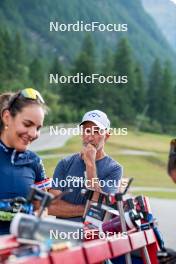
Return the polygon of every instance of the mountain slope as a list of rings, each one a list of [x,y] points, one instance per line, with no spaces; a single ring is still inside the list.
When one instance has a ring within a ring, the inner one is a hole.
[[[155,20],[158,25],[158,26],[163,33],[166,38],[172,47],[176,52],[176,32],[175,28],[176,24],[176,3],[175,5],[172,1],[166,0],[142,0],[143,5],[146,10]]]
[[[18,31],[22,34],[28,43],[27,45],[33,53],[37,52],[38,48],[41,47],[45,53],[55,53],[59,56],[62,56],[66,62],[70,62],[75,56],[79,50],[84,36],[83,32],[49,32],[49,21],[57,21],[63,23],[74,23],[80,19],[86,23],[93,21],[98,21],[102,23],[117,23],[115,24],[123,23],[128,24],[128,32],[119,33],[115,32],[93,32],[92,35],[95,41],[97,50],[97,55],[101,53],[105,48],[110,48],[114,49],[119,38],[123,36],[128,37],[136,58],[143,64],[146,69],[149,67],[155,57],[159,57],[162,60],[169,59],[175,64],[175,55],[168,44],[152,18],[145,12],[140,0],[131,1],[125,0],[91,0],[87,1],[83,0],[41,0],[43,1],[35,0],[15,0],[1,0],[0,5],[0,25],[3,27],[7,27],[11,32]]]

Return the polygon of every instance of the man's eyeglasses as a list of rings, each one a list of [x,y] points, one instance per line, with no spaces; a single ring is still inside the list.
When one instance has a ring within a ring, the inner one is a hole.
[[[9,104],[8,108],[10,109],[16,100],[16,99],[21,97],[32,100],[36,100],[43,104],[46,102],[44,100],[40,93],[36,90],[32,88],[27,88],[22,90],[14,96],[12,98],[9,103]]]

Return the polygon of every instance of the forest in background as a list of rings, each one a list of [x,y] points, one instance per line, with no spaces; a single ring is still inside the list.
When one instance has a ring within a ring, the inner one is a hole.
[[[95,44],[90,35],[87,35],[83,41],[81,51],[70,66],[64,65],[57,57],[53,57],[50,64],[45,57],[34,57],[31,61],[26,52],[20,35],[16,33],[15,37],[11,37],[7,31],[0,32],[0,92],[9,90],[14,91],[28,87],[33,87],[39,90],[43,95],[50,109],[47,119],[47,124],[51,123],[68,122],[78,122],[84,112],[91,109],[100,109],[105,111],[110,115],[114,125],[119,126],[119,124],[134,126],[140,122],[142,131],[165,132],[174,132],[176,120],[175,114],[176,110],[176,83],[170,62],[166,61],[163,65],[157,57],[155,60],[146,79],[144,75],[143,67],[135,60],[127,38],[123,38],[117,43],[117,47],[115,52],[106,51],[102,56],[102,60],[98,68],[95,57],[96,51]],[[128,81],[126,84],[122,83],[112,84],[101,84],[97,83],[91,84],[84,83],[76,84],[72,83],[68,84],[49,84],[49,73],[60,75],[74,75],[81,72],[85,75],[90,75],[94,73],[99,73],[105,76],[111,75],[122,76],[128,76]]]
[[[44,0],[42,4],[38,1],[2,0],[0,4],[0,92],[9,91],[16,91],[25,87],[33,87],[41,92],[50,109],[46,119],[46,124],[78,122],[84,112],[93,109],[100,109],[105,111],[110,117],[113,126],[125,126],[136,127],[140,130],[161,133],[175,133],[176,89],[175,61],[176,56],[151,17],[143,9],[140,0],[132,1],[123,0],[113,1],[107,0],[107,2],[90,0],[89,4],[82,0],[82,8],[78,8],[80,1],[56,0],[50,1]],[[81,33],[63,34],[56,32],[49,32],[49,21],[59,19],[66,23],[74,18],[74,21],[81,20],[88,22],[99,19],[105,23],[113,22],[128,23],[128,33],[107,34],[85,34]],[[49,74],[68,75],[74,75],[79,72],[88,75],[98,73],[105,76],[111,75],[128,76],[128,83],[124,84],[80,84],[49,84]]]

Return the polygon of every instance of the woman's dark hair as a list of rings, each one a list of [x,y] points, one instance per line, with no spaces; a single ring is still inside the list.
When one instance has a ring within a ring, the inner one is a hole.
[[[3,111],[6,109],[8,109],[8,106],[10,99],[13,95],[13,93],[9,93],[11,92],[7,93],[4,93],[0,95],[0,133],[1,133],[4,127],[3,121],[2,118]]]
[[[176,139],[172,139],[170,143],[170,150],[168,160],[167,170],[169,175],[171,175],[171,172],[174,170],[176,170]]]
[[[171,172],[174,170],[176,170],[176,156],[169,156],[168,161],[167,170],[169,175],[171,175]]]
[[[30,105],[40,105],[43,109],[46,114],[47,111],[46,106],[39,101],[40,100],[35,100],[23,97],[24,96],[19,96],[20,94],[20,92],[14,93],[10,93],[4,93],[0,95],[0,133],[3,131],[4,127],[3,118],[2,120],[3,112],[8,109],[12,117],[14,117],[18,114],[16,113],[20,113],[24,107],[26,107]]]

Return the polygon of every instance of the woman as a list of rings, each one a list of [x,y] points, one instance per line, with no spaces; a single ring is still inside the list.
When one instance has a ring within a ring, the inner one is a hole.
[[[28,88],[13,94],[8,93],[0,95],[0,199],[7,199],[21,196],[26,198],[32,184],[36,184],[40,189],[44,189],[49,185],[49,181],[46,177],[43,165],[41,160],[34,152],[27,150],[30,144],[39,137],[40,131],[44,121],[45,109],[44,101],[39,92],[31,88]],[[0,221],[0,234],[8,232],[9,226],[7,223]]]

